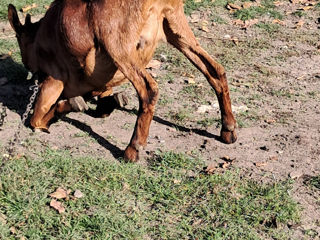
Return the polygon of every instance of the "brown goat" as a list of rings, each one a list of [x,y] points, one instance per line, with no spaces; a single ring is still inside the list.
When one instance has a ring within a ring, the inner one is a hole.
[[[145,147],[158,96],[158,87],[156,82],[145,69],[152,57],[158,42],[162,39],[167,41],[183,53],[205,76],[216,93],[220,106],[222,122],[221,138],[224,143],[232,143],[236,141],[236,122],[232,113],[228,86],[224,68],[213,59],[209,55],[199,44],[187,23],[183,7],[183,0],[55,0],[51,5],[43,18],[38,23],[31,23],[30,15],[26,16],[25,26],[20,23],[15,7],[10,4],[8,11],[8,18],[17,35],[23,62],[26,67],[33,72],[38,72],[45,76],[35,107],[31,122],[32,127],[36,129],[47,130],[49,122],[56,111],[62,111],[57,101],[61,95],[66,99],[92,92],[107,92],[114,86],[119,85],[128,79],[136,89],[139,99],[139,111],[133,135],[129,144],[125,151],[125,158],[131,161],[138,160],[141,147]]]

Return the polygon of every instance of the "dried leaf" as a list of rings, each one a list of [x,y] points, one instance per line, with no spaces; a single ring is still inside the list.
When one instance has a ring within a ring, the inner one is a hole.
[[[196,226],[200,225],[203,221],[202,219],[199,219],[195,221],[194,222],[192,225],[192,226]],[[209,193],[210,195],[210,192]]]
[[[221,164],[221,167],[224,169],[226,169],[230,167],[231,166],[231,162],[225,162]]]
[[[84,197],[84,194],[79,190],[75,190],[74,195],[74,197],[79,199]]]
[[[0,223],[4,224],[3,225],[7,223],[7,218],[4,214],[0,213]]]
[[[230,10],[238,10],[242,9],[242,7],[238,5],[232,3],[228,3],[227,5],[227,9]]]
[[[241,27],[242,28],[246,29],[254,25],[260,21],[257,19],[252,19],[244,21],[243,21],[239,19],[238,19],[236,20],[235,20],[232,22],[233,24]]]
[[[270,124],[276,123],[276,120],[274,119],[268,119],[264,121],[267,123]]]
[[[209,164],[204,171],[205,173],[210,174],[214,173],[216,170],[217,169],[215,165],[212,163],[213,164]]]
[[[186,83],[191,84],[195,84],[196,83],[193,77],[189,77],[186,81]]]
[[[227,162],[232,163],[237,159],[235,158],[229,158],[231,157],[227,155],[221,158],[221,159]]]
[[[278,159],[278,156],[271,156],[268,158],[272,161],[278,161],[279,157]]]
[[[239,19],[236,20],[235,19],[232,23],[237,26],[244,26],[244,21]]]
[[[233,41],[234,44],[237,45],[239,44],[239,39],[235,37],[233,37],[232,36],[231,41]]]
[[[221,159],[225,161],[229,161],[230,159],[231,158],[227,155],[221,158]]]
[[[246,20],[244,25],[244,29],[245,27],[246,29],[258,23],[260,21],[257,19],[249,19],[251,20]]]
[[[154,59],[150,61],[146,68],[149,69],[159,69],[161,65],[161,62],[157,60]]]
[[[285,25],[284,21],[282,21],[278,19],[275,19],[271,22],[274,24]]]
[[[28,5],[24,7],[21,9],[23,13],[24,13],[34,8],[37,8],[39,6],[35,3],[31,4],[33,5]]]
[[[208,33],[209,31],[210,33],[210,31],[207,26],[203,25],[201,28],[201,30]]]
[[[246,9],[247,9],[253,6],[253,3],[251,2],[244,2],[242,5],[243,8]]]
[[[173,182],[175,184],[180,184],[181,183],[181,179],[174,179]]]
[[[267,165],[267,163],[265,162],[257,162],[253,164],[257,167],[262,167]]]
[[[282,1],[276,1],[272,3],[276,6],[280,6],[284,4],[284,2]]]
[[[302,27],[303,26],[305,22],[303,20],[299,20],[296,24],[296,27],[297,29]]]
[[[10,226],[10,231],[12,234],[16,234],[17,232],[16,228],[13,226],[11,228]]]
[[[305,5],[309,6],[313,6],[317,4],[317,2],[315,1],[311,1],[313,2],[309,2]]]
[[[60,199],[64,199],[68,197],[68,194],[66,190],[60,187],[55,191],[56,192],[50,194],[49,196],[52,198]]]
[[[50,206],[59,212],[60,215],[62,213],[65,212],[65,208],[63,207],[62,203],[54,199],[52,199],[50,203]]]
[[[314,8],[314,6],[306,6],[300,9],[297,10],[301,10],[306,11]]]

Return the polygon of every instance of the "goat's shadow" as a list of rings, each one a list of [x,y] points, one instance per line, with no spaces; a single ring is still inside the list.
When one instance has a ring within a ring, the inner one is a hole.
[[[21,118],[24,113],[29,102],[29,98],[32,93],[29,89],[34,83],[31,81],[26,81],[27,73],[23,65],[17,63],[13,61],[11,57],[8,57],[0,60],[0,78],[5,78],[9,81],[0,87],[0,103],[12,111],[18,113]],[[92,130],[89,126],[79,121],[66,116],[61,117],[61,119],[66,122],[89,134],[92,137],[103,147],[109,151],[116,158],[123,156],[123,151]],[[161,124],[178,129],[179,131],[186,132],[192,132],[201,136],[212,138],[216,140],[221,141],[220,137],[216,135],[212,134],[205,130],[194,128],[188,128],[184,126],[178,125],[162,118],[154,115],[153,120]],[[137,113],[137,111],[124,108],[119,109],[129,113]],[[96,116],[91,110],[86,113],[94,117]],[[29,122],[27,119],[25,126],[29,128]]]
[[[207,131],[202,129],[192,128],[187,128],[187,127],[176,124],[162,118],[158,116],[154,116],[153,119],[153,121],[155,121],[166,126],[174,128],[182,132],[192,132],[198,134],[198,135],[214,139],[222,142],[220,136],[210,133]],[[127,109],[123,108],[120,110],[122,110],[131,114],[137,114],[137,111],[134,109]]]
[[[112,144],[104,138],[95,132],[93,131],[91,127],[77,120],[66,116],[62,116],[61,119],[61,120],[66,122],[76,127],[82,131],[87,133],[93,138],[103,147],[109,151],[116,159],[123,157],[123,153],[124,153],[121,149],[116,146]]]
[[[34,83],[26,80],[28,73],[24,66],[15,62],[10,56],[0,55],[0,80],[1,78],[0,87],[0,102],[4,106],[22,116],[25,110],[27,105],[29,102],[29,98],[32,94],[29,88]]]

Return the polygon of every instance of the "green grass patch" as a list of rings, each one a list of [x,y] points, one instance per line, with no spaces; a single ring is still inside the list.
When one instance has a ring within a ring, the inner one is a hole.
[[[234,14],[235,17],[244,21],[245,20],[254,19],[262,16],[267,15],[272,18],[277,19],[283,19],[283,15],[279,12],[274,9],[275,7],[272,0],[265,0],[261,2],[261,6],[253,6],[249,8],[237,10]]]
[[[320,175],[316,176],[310,177],[304,182],[307,184],[310,186],[311,186],[319,190],[320,190]]]
[[[168,117],[171,117],[169,118],[177,123],[184,123],[189,120],[190,120],[192,116],[191,111],[192,110],[185,108],[183,108],[178,111],[179,112],[171,111],[169,112]]]
[[[0,20],[7,20],[8,10],[8,6],[10,3],[14,5],[17,9],[18,11],[22,9],[24,7],[28,5],[33,5],[31,4],[36,3],[37,5],[37,7],[30,10],[30,11],[27,12],[33,15],[46,13],[45,12],[46,10],[45,6],[49,6],[53,0],[36,0],[38,1],[30,0],[1,0],[0,5]]]
[[[307,13],[304,11],[298,10],[292,13],[292,15],[302,18],[301,17],[307,16]]]
[[[264,30],[264,31],[270,35],[274,35],[273,34],[278,32],[280,28],[280,26],[276,24],[268,23],[259,23],[255,25],[257,27]]]
[[[184,7],[185,11],[186,14],[189,15],[194,11],[199,9],[200,8],[205,8],[219,6],[226,6],[226,5],[228,2],[228,0],[217,0],[213,1],[211,0],[204,0],[197,2],[196,2],[193,0],[186,0],[185,3]]]
[[[199,120],[198,119],[197,124],[201,125],[201,126],[206,128],[211,126],[215,124],[216,124],[217,128],[221,126],[221,119],[219,118],[205,118],[201,120]]]
[[[257,114],[256,112],[252,111],[243,111],[245,112],[241,112],[236,115],[237,125],[238,123],[239,128],[245,128],[250,127],[253,123],[257,124],[255,123],[260,120],[260,118]]]
[[[180,75],[184,73],[193,74],[199,73],[195,66],[184,56],[184,54],[179,51],[175,48],[168,44],[160,44],[157,48],[155,53],[154,58],[159,60],[163,60],[165,64],[164,63],[164,68],[169,71],[173,73]]]
[[[253,239],[272,238],[276,236],[289,236],[282,230],[281,225],[298,221],[298,207],[288,193],[291,188],[290,182],[278,182],[270,184],[262,184],[241,176],[235,170],[206,176],[200,172],[204,165],[202,160],[182,154],[170,152],[158,153],[150,160],[148,166],[126,163],[116,163],[93,157],[72,158],[68,152],[58,152],[47,149],[36,157],[23,157],[6,162],[0,176],[0,239],[14,239],[24,237],[28,239],[215,239]],[[79,189],[85,196],[80,199],[70,199],[59,200],[66,209],[65,213],[59,214],[49,206],[51,199],[48,195],[58,187],[63,187],[72,191]],[[9,232],[14,228],[14,233]]]

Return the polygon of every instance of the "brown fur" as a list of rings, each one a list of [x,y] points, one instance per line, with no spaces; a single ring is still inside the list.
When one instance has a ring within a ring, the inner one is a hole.
[[[55,0],[44,17],[37,23],[26,22],[25,26],[21,25],[13,6],[9,5],[9,20],[17,35],[21,51],[23,63],[33,72],[41,72],[47,76],[42,85],[40,94],[36,103],[34,114],[31,120],[32,127],[47,130],[49,122],[55,112],[64,107],[56,104],[58,97],[70,98],[92,92],[99,94],[112,92],[112,87],[119,85],[128,79],[134,85],[139,97],[140,107],[136,124],[130,143],[125,152],[125,158],[135,162],[138,158],[140,149],[146,145],[150,125],[158,97],[158,87],[156,82],[145,69],[152,57],[158,42],[162,39],[167,41],[183,53],[205,76],[217,95],[221,110],[222,124],[221,137],[224,142],[231,143],[236,140],[236,122],[232,113],[228,87],[224,68],[208,55],[200,46],[189,27],[183,11],[183,0],[133,0],[129,2],[125,0]]]

